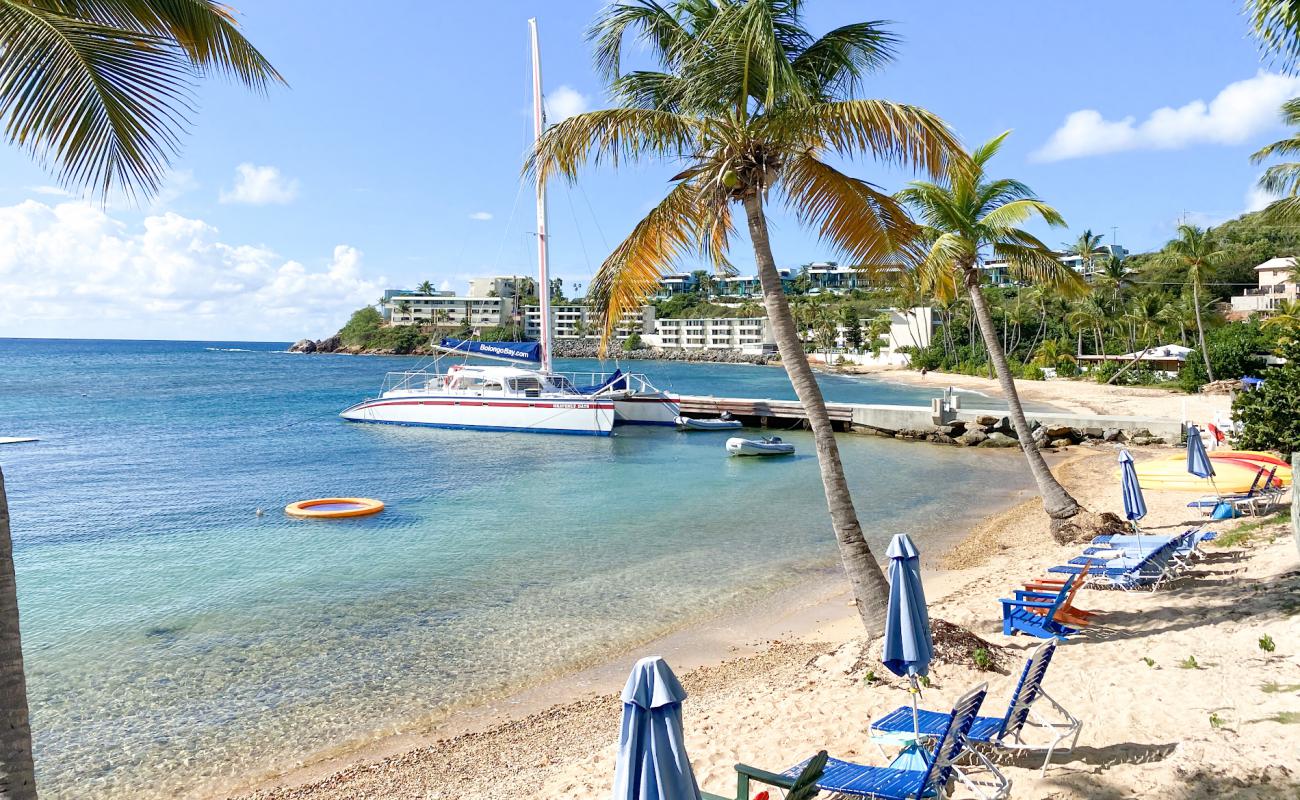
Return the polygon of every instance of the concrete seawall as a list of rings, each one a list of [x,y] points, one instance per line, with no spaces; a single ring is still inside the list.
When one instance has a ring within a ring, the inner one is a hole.
[[[940,426],[932,407],[878,404],[827,403],[828,411],[837,429],[878,431],[892,434],[902,431],[929,433],[937,431]],[[1145,432],[1173,445],[1181,442],[1183,435],[1182,421],[1157,418],[1032,411],[1025,414],[1032,425],[1036,421],[1046,427],[1065,427],[1088,432],[1098,439],[1106,429],[1115,429],[1128,436]],[[763,426],[806,419],[798,401],[685,395],[680,398],[681,412],[687,416],[716,416],[725,411],[738,418]],[[944,417],[974,423],[978,417],[1000,418],[1006,415],[1005,410],[960,408]]]

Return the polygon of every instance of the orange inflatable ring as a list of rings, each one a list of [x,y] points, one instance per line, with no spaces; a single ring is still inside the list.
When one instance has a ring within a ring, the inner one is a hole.
[[[285,512],[293,516],[322,519],[355,517],[379,513],[385,508],[384,503],[378,500],[363,498],[318,498],[296,502],[285,506]]]

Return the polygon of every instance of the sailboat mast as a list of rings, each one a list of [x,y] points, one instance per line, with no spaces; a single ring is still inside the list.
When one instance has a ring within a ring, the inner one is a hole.
[[[540,340],[542,355],[541,370],[549,372],[552,366],[551,351],[551,305],[548,263],[548,251],[546,193],[542,181],[538,180],[536,188],[537,236],[539,274],[538,290],[540,318]],[[541,139],[545,125],[542,98],[541,69],[536,18],[530,18],[529,23],[531,39],[535,144]]]

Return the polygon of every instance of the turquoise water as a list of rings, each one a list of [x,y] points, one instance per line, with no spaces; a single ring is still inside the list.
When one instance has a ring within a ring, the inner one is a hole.
[[[776,461],[725,459],[722,434],[627,428],[607,439],[344,424],[336,412],[376,389],[384,371],[411,368],[411,359],[290,355],[278,344],[0,340],[0,435],[40,436],[40,443],[0,446],[10,500],[39,778],[44,798],[180,796],[284,764],[360,735],[406,728],[450,708],[582,665],[723,609],[828,573],[836,555],[811,443],[803,433],[789,433],[801,454]],[[1020,460],[982,453],[845,435],[840,444],[861,517],[876,548],[898,529],[920,534],[953,529],[993,485],[1008,492],[1031,485]],[[632,364],[676,391],[793,398],[783,372],[770,367],[658,363]],[[372,496],[389,504],[380,516],[342,521],[295,521],[280,511],[288,501],[327,495]],[[829,375],[823,383],[830,400],[926,404],[930,392]],[[560,368],[593,370],[590,362],[561,362]]]

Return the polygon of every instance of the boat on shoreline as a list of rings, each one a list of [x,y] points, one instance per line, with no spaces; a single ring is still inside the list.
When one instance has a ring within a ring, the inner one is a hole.
[[[538,182],[536,196],[539,288],[540,334],[538,342],[494,342],[446,338],[432,348],[440,354],[433,369],[388,373],[377,397],[364,399],[339,413],[347,421],[463,429],[609,436],[615,424],[673,425],[680,411],[675,398],[654,386],[644,375],[623,373],[570,375],[552,370],[552,319],[548,262],[549,247],[545,187]],[[535,142],[545,130],[541,90],[541,75],[536,20],[530,20]],[[445,355],[462,355],[466,360],[443,371],[438,366]],[[508,362],[509,366],[472,364],[469,357]]]

